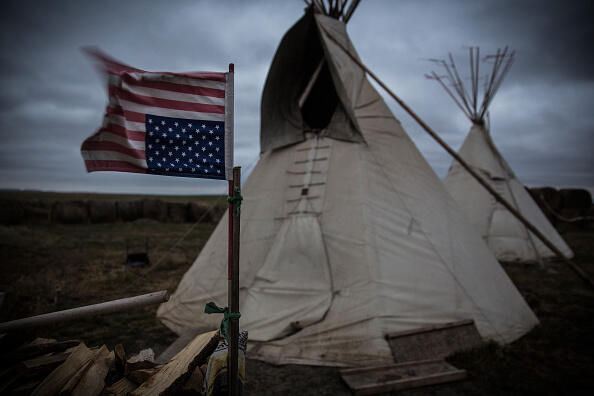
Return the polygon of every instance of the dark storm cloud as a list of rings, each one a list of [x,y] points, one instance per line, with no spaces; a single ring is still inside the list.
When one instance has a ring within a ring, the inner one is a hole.
[[[176,193],[223,192],[221,182],[106,172],[86,174],[79,150],[81,142],[99,126],[106,101],[105,83],[79,48],[93,44],[126,64],[152,71],[225,70],[228,62],[236,63],[236,162],[244,167],[245,176],[259,156],[260,94],[273,54],[284,32],[301,16],[304,5],[301,0],[271,1],[103,1],[1,2],[0,21],[0,188],[17,188],[88,191]],[[424,59],[445,57],[450,50],[464,66],[467,61],[464,45],[480,45],[484,54],[507,44],[518,51],[516,62],[491,107],[493,138],[522,181],[529,184],[574,185],[594,186],[591,149],[594,129],[594,93],[591,2],[483,1],[375,1],[363,1],[347,27],[361,58],[455,148],[459,147],[470,125],[437,84],[422,77],[435,66]],[[452,160],[388,97],[386,101],[440,177],[444,176]]]

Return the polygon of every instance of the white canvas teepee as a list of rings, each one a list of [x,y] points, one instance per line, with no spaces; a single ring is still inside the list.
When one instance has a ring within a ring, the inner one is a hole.
[[[393,361],[385,333],[472,318],[482,337],[508,343],[527,333],[538,321],[480,237],[475,233],[450,195],[364,74],[328,36],[329,32],[354,52],[344,22],[310,11],[286,33],[274,58],[262,95],[261,158],[243,187],[240,262],[240,326],[249,330],[250,344],[248,356],[272,362],[346,366],[385,364]],[[227,217],[223,218],[169,301],[158,309],[158,317],[175,332],[202,325],[217,326],[222,318],[201,313],[207,300],[226,305]],[[299,104],[304,92],[310,91],[307,99]],[[313,74],[318,75],[312,87],[309,83]]]
[[[454,88],[454,92],[450,91],[438,75],[434,75],[473,124],[458,153],[475,170],[509,203],[517,210],[569,259],[574,254],[554,228],[526,190],[495,146],[485,122],[485,115],[490,104],[514,59],[514,52],[509,53],[507,48],[486,59],[493,59],[493,68],[490,74],[486,76],[484,94],[479,98],[479,48],[470,48],[471,70],[471,91],[467,92],[450,55],[449,63],[441,62],[447,72],[446,77]],[[555,253],[548,248],[516,218],[487,192],[458,162],[454,161],[444,182],[449,191],[499,260],[504,261],[539,261],[544,258],[555,257]]]

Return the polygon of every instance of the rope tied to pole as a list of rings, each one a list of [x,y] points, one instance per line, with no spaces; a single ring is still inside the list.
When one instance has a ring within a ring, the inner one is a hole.
[[[241,209],[241,203],[243,199],[243,198],[238,187],[234,187],[234,193],[233,197],[227,197],[227,202],[233,204],[233,216],[235,217],[239,216]]]
[[[229,328],[229,324],[230,320],[234,321],[238,321],[241,316],[240,312],[229,312],[229,307],[219,307],[213,302],[209,302],[205,305],[204,312],[207,314],[217,313],[220,314],[224,314],[224,318],[221,322],[220,331],[221,329],[221,334],[224,338],[228,340]]]

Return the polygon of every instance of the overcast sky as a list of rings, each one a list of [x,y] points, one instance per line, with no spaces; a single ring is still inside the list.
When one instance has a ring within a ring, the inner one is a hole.
[[[272,57],[283,34],[302,16],[304,5],[302,0],[236,1],[2,1],[0,17],[1,44],[0,71],[0,188],[74,191],[175,194],[223,193],[226,182],[112,172],[86,173],[79,145],[100,126],[107,99],[104,82],[79,48],[91,45],[134,67],[152,71],[226,71],[228,62],[235,62],[236,119],[236,162],[247,173],[258,159],[261,92]],[[361,59],[453,147],[458,150],[471,124],[436,82],[426,80],[423,75],[436,67],[425,59],[445,57],[450,50],[464,67],[467,63],[467,45],[480,46],[483,55],[507,44],[517,51],[516,61],[491,107],[491,136],[522,182],[534,186],[546,185],[594,187],[594,17],[592,1],[448,1],[362,0],[347,28]],[[386,101],[438,175],[443,179],[452,159],[420,129],[391,99]]]

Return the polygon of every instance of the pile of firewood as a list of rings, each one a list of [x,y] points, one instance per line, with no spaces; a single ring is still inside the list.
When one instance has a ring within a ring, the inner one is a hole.
[[[120,343],[111,351],[105,346],[89,348],[82,342],[76,340],[57,342],[55,340],[39,339],[5,354],[2,359],[2,371],[0,375],[0,394],[17,395],[120,395],[157,395],[180,394],[196,395],[201,393],[208,358],[216,348],[219,341],[219,331],[211,331],[197,336],[165,364],[156,364],[152,349],[145,349],[135,356],[127,357],[123,347]]]

